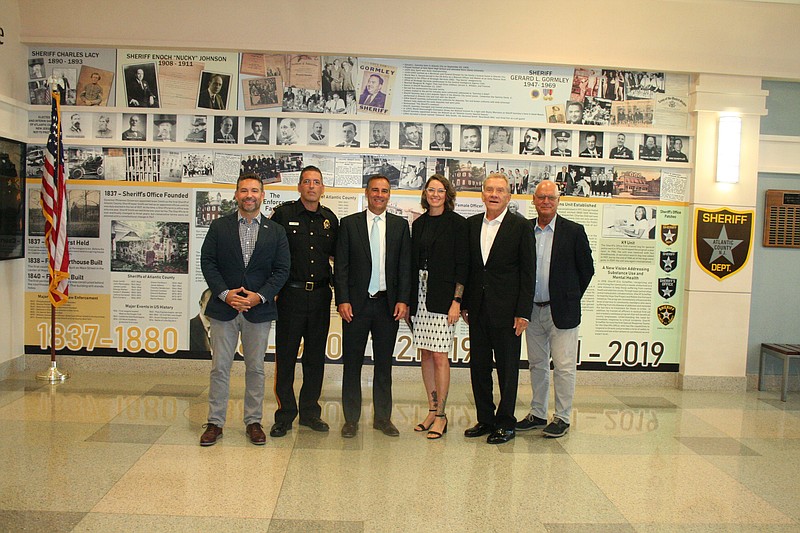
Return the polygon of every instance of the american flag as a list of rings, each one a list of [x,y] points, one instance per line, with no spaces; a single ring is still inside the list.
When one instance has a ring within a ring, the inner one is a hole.
[[[52,98],[51,126],[45,158],[45,170],[42,181],[41,201],[45,220],[45,243],[48,251],[50,282],[49,287],[49,297],[53,306],[58,307],[68,300],[69,264],[69,256],[67,236],[67,217],[66,184],[64,174],[64,159],[62,146],[59,96],[54,91]]]

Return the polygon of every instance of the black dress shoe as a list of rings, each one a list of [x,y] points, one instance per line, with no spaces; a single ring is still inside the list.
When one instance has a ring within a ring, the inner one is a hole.
[[[270,432],[270,436],[275,438],[284,437],[291,428],[291,424],[286,422],[275,422],[271,428]]]
[[[487,439],[487,443],[492,444],[502,444],[507,442],[515,438],[515,429],[497,428],[489,435]]]
[[[464,436],[470,438],[478,437],[489,434],[495,429],[493,425],[488,424],[480,422],[464,431]]]
[[[350,422],[346,422],[343,426],[341,432],[341,436],[344,438],[352,438],[356,436],[358,429],[357,423]]]
[[[380,430],[385,436],[395,437],[399,436],[399,431],[393,423],[388,419],[384,420],[375,420],[373,425],[374,429]]]
[[[310,428],[315,431],[320,432],[329,432],[329,425],[324,421],[318,417],[314,417],[316,418],[300,419],[299,424]]]

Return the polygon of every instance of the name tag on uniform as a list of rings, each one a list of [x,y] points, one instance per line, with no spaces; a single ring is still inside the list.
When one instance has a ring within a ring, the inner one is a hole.
[[[298,226],[301,224],[298,222],[291,221],[287,224],[289,224],[289,226]]]

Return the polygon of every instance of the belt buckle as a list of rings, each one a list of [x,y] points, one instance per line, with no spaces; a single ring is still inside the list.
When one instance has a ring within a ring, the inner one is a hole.
[[[314,282],[307,281],[305,284],[304,290],[310,292],[314,290]]]

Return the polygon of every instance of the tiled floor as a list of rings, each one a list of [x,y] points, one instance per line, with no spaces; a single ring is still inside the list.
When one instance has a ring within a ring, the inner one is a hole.
[[[314,531],[484,531],[577,532],[729,531],[776,532],[800,531],[800,394],[790,394],[788,403],[779,402],[777,392],[719,393],[681,391],[669,388],[578,387],[572,430],[562,439],[544,439],[539,431],[520,433],[514,441],[498,447],[463,437],[463,430],[476,422],[469,384],[453,383],[448,410],[450,429],[442,440],[430,442],[411,428],[426,415],[421,382],[394,383],[394,421],[401,431],[400,438],[389,438],[372,429],[370,407],[366,407],[356,439],[340,438],[342,417],[338,382],[325,383],[323,412],[333,431],[324,435],[296,425],[288,435],[258,448],[247,443],[241,421],[243,378],[235,377],[223,441],[207,449],[197,445],[206,414],[207,376],[114,375],[79,372],[66,382],[56,386],[35,381],[31,375],[15,375],[0,384],[0,531]],[[524,416],[530,396],[529,384],[520,385],[518,416]],[[276,403],[268,398],[265,422],[268,430]]]

